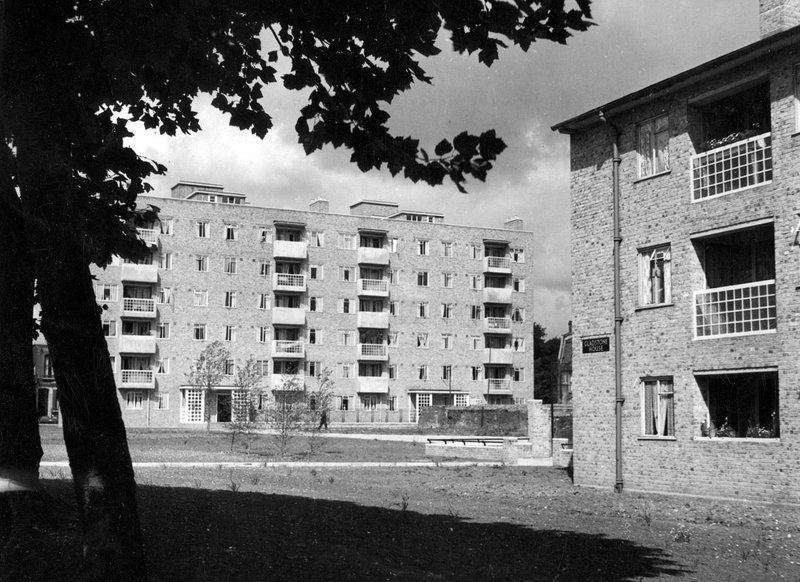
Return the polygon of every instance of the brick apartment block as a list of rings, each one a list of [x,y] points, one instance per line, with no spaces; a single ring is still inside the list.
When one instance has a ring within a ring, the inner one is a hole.
[[[572,387],[574,410],[574,472],[576,484],[593,486],[794,503],[800,500],[800,196],[800,2],[761,1],[761,40],[750,45],[556,125],[554,129],[571,135],[571,181],[574,345]],[[622,483],[617,483],[614,274],[613,144],[618,131],[619,156],[620,372],[622,398],[619,454]]]
[[[172,188],[171,197],[141,197],[139,203],[160,208],[160,221],[139,234],[151,246],[152,256],[141,263],[117,262],[103,270],[95,268],[97,299],[101,307],[126,425],[166,427],[202,422],[208,405],[212,422],[231,421],[235,366],[251,356],[258,360],[267,400],[277,397],[289,377],[315,388],[314,376],[328,368],[336,385],[331,421],[366,422],[416,422],[420,407],[431,405],[509,404],[523,402],[533,397],[533,350],[532,233],[522,230],[522,220],[510,218],[502,228],[448,225],[441,214],[401,211],[395,203],[364,201],[351,205],[349,215],[331,214],[326,199],[313,200],[308,211],[250,206],[242,194],[226,192],[220,185],[181,182]],[[223,340],[233,359],[224,383],[206,398],[187,384],[187,372],[204,347],[214,340]],[[46,345],[36,346],[40,414],[47,416],[56,404]]]

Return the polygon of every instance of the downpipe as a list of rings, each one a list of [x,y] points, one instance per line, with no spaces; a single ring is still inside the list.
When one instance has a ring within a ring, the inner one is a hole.
[[[615,399],[615,467],[616,473],[614,489],[619,494],[623,489],[622,452],[622,408],[624,401],[622,390],[622,373],[621,328],[623,320],[621,313],[621,283],[620,250],[622,241],[620,227],[620,191],[619,170],[621,162],[619,150],[619,142],[620,132],[618,127],[609,121],[601,110],[598,117],[613,131],[612,152],[612,194],[613,202],[612,206],[613,218],[613,262],[614,274],[613,283],[614,305],[614,351]]]

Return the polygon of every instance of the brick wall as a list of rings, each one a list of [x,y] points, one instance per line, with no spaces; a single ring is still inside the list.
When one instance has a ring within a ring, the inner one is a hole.
[[[443,434],[472,435],[486,436],[495,435],[514,435],[523,436],[528,434],[528,408],[521,406],[485,406],[457,407],[435,406],[427,407],[421,411],[418,425],[421,430],[434,430]]]

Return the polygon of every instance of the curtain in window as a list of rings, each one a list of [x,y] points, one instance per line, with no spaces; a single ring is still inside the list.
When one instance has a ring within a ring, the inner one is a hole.
[[[649,435],[658,435],[656,426],[657,418],[657,412],[656,403],[658,398],[657,391],[657,382],[653,381],[648,381],[643,384],[644,396],[644,434]]]

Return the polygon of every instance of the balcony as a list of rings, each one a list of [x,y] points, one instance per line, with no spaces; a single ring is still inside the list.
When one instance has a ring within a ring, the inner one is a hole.
[[[388,377],[380,376],[382,377],[358,377],[358,386],[357,391],[360,393],[369,393],[388,394],[389,388],[389,381]]]
[[[511,317],[486,317],[484,320],[484,333],[511,334]]]
[[[510,304],[512,301],[512,289],[509,287],[499,288],[489,287],[485,287],[483,291],[483,303],[491,303]]]
[[[484,348],[484,355],[483,364],[490,364],[511,365],[512,363],[513,351],[509,348]]]
[[[363,296],[381,297],[385,298],[389,296],[388,287],[388,281],[379,279],[358,279],[357,294]]]
[[[272,345],[272,356],[278,358],[305,358],[304,347],[304,342],[301,340],[273,340]]]
[[[121,388],[155,389],[155,387],[153,370],[127,370],[123,369],[121,372],[122,376]]]
[[[149,246],[156,247],[158,246],[158,236],[159,232],[155,229],[148,229],[138,228],[137,231],[139,238]]]
[[[389,254],[388,249],[384,248],[358,247],[357,260],[359,264],[366,264],[387,266],[389,263]]]
[[[151,264],[143,264],[123,263],[121,266],[121,280],[124,282],[132,282],[154,284],[158,283],[158,272],[157,265]]]
[[[387,344],[366,344],[358,343],[358,359],[364,361],[388,361],[388,349]]]
[[[506,257],[488,256],[484,258],[484,273],[505,274],[511,274],[511,263],[510,258]]]
[[[272,374],[270,386],[272,390],[287,391],[291,390],[296,391],[302,396],[305,383],[305,376],[302,372],[295,374]]]
[[[734,285],[694,292],[695,316],[694,329],[696,339],[769,333],[776,332],[776,306],[775,279],[758,282]]]
[[[306,309],[300,308],[274,307],[272,310],[272,321],[273,325],[304,326],[306,323]]]
[[[307,258],[307,242],[296,241],[276,240],[273,243],[273,257],[277,258],[296,259],[303,260]]]
[[[389,312],[357,312],[357,327],[362,328],[366,328],[385,329],[389,327]]]
[[[719,147],[691,157],[691,190],[693,203],[722,195],[747,189],[772,181],[772,164],[771,134],[767,133]]]
[[[142,298],[131,298],[125,297],[123,300],[123,307],[122,316],[130,318],[156,318],[156,311],[155,300]]]
[[[512,395],[511,386],[511,382],[510,378],[490,378],[486,380],[486,395]]]
[[[306,286],[305,275],[300,274],[274,273],[273,278],[273,291],[294,292],[299,292],[301,293],[306,291]]]
[[[156,339],[154,335],[120,335],[118,342],[118,350],[120,354],[154,354],[156,350]]]

